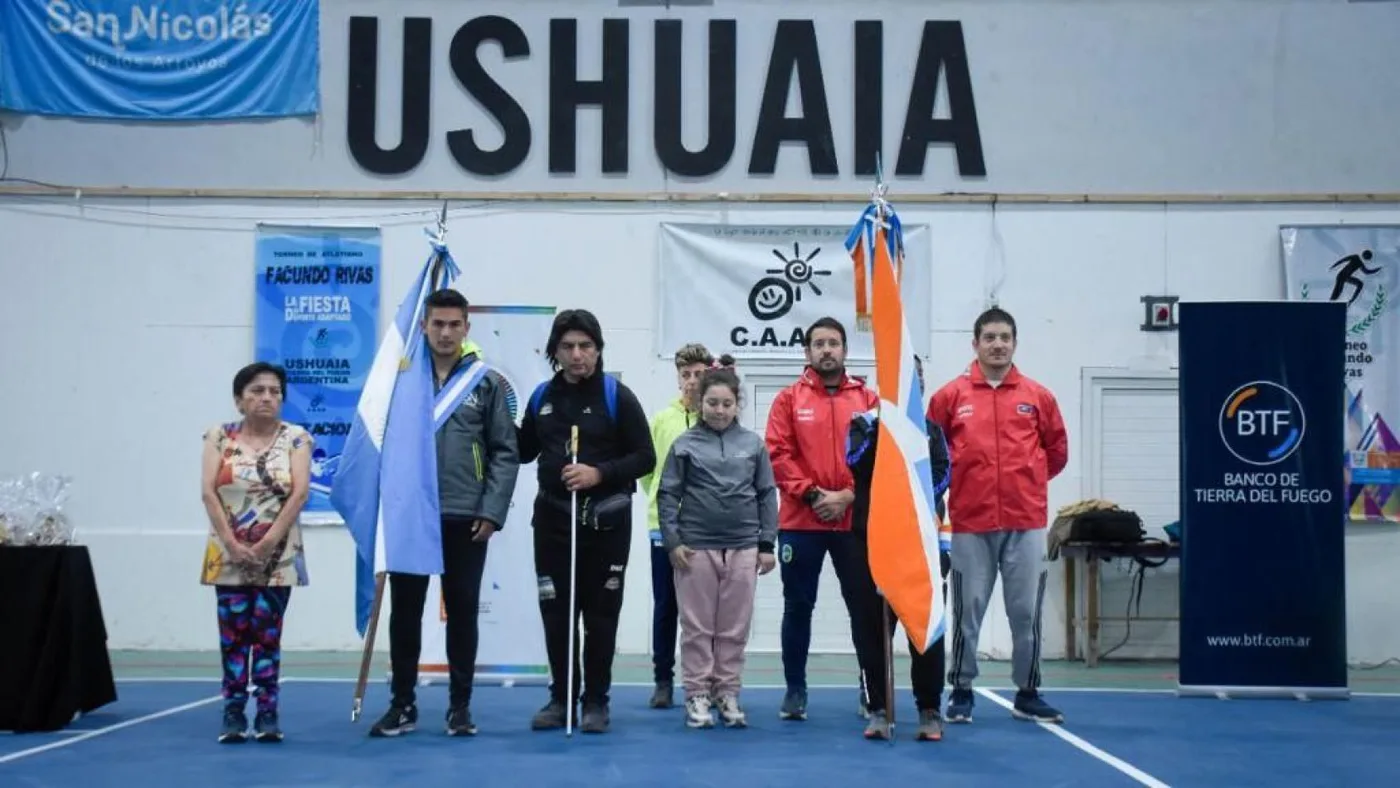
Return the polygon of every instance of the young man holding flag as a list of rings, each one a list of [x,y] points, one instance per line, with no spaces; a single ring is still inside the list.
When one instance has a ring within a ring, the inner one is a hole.
[[[868,537],[874,458],[879,441],[879,417],[873,413],[860,413],[853,418],[849,434],[847,459],[856,482],[852,521],[861,561],[867,571],[861,579],[861,636],[857,650],[869,719],[864,735],[869,739],[886,740],[891,735],[885,674],[885,644],[893,635],[893,626],[886,628],[887,614],[890,625],[895,624],[895,618],[869,571]],[[939,741],[943,736],[942,700],[946,654],[945,638],[940,636],[921,654],[906,636],[910,660],[910,678],[919,717],[915,738],[921,741]],[[939,524],[939,563],[941,578],[946,579],[950,569],[950,531],[947,527],[943,495],[949,481],[949,454],[942,430],[935,424],[927,422],[929,469]],[[914,362],[921,388],[923,384],[921,363],[916,355]]]
[[[467,300],[456,290],[444,289],[431,293],[425,301],[422,331],[431,361],[436,431],[434,435],[443,568],[441,585],[446,614],[446,644],[450,682],[447,727],[448,735],[475,735],[470,705],[478,645],[478,616],[481,585],[489,540],[505,523],[519,468],[515,427],[507,406],[506,386],[499,374],[485,368],[479,347],[466,339],[469,328]],[[392,679],[390,708],[370,729],[370,736],[395,736],[414,730],[418,716],[415,693],[421,647],[422,623],[430,577],[426,574],[390,571],[391,609],[389,627]]]

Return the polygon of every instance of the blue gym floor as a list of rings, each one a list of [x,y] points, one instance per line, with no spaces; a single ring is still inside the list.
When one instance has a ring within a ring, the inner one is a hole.
[[[1346,701],[1180,699],[1165,691],[1046,690],[1046,696],[1067,714],[1064,727],[1017,722],[991,696],[1010,698],[1005,690],[979,694],[974,724],[949,726],[942,742],[922,743],[912,740],[914,710],[907,690],[902,690],[896,743],[863,740],[854,689],[811,689],[807,723],[782,722],[776,717],[781,691],[756,687],[745,692],[749,729],[687,730],[678,710],[654,711],[644,705],[650,688],[625,685],[614,690],[612,732],[593,736],[528,730],[528,717],[546,700],[543,687],[478,687],[472,707],[481,733],[475,738],[449,738],[441,733],[446,688],[432,685],[420,691],[420,729],[401,739],[369,739],[365,732],[388,701],[384,684],[371,685],[360,722],[351,724],[352,682],[287,679],[281,705],[285,743],[220,745],[215,741],[220,715],[215,681],[120,681],[118,703],[81,718],[60,734],[0,735],[0,787],[187,786],[202,788],[257,786],[391,786],[529,786],[722,786],[726,788],[928,784],[1048,786],[1400,785],[1400,759],[1394,756],[1400,721],[1400,696],[1358,696]]]

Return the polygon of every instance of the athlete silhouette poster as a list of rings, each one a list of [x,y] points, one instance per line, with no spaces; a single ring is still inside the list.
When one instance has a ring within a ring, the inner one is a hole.
[[[1400,347],[1400,314],[1396,313],[1400,290],[1400,225],[1282,226],[1281,231],[1282,251],[1289,298],[1294,300],[1343,302],[1348,305],[1347,334],[1345,342],[1347,439],[1344,454],[1348,478],[1348,504],[1351,520],[1400,524]]]

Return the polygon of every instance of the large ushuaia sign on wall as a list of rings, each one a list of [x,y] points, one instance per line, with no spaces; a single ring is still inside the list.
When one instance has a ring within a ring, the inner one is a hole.
[[[1264,196],[1392,193],[1400,181],[1400,149],[1388,133],[1393,102],[1378,100],[1376,74],[1400,73],[1400,51],[1390,39],[1400,26],[1400,3],[1006,3],[904,0],[812,4],[719,0],[705,6],[531,1],[337,0],[321,4],[317,37],[319,107],[313,115],[223,122],[85,121],[27,113],[7,129],[12,175],[43,182],[107,187],[355,196],[467,194],[547,198],[567,195],[836,197],[865,199],[879,164],[895,196],[968,192],[1004,195]],[[307,104],[286,99],[286,113]]]

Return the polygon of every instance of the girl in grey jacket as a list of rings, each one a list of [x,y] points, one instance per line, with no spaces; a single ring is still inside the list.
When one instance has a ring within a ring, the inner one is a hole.
[[[675,440],[666,457],[657,493],[658,513],[663,544],[672,561],[680,617],[682,678],[686,701],[686,725],[697,728],[712,727],[714,707],[727,727],[743,727],[747,721],[738,699],[746,647],[750,635],[757,578],[775,567],[774,546],[777,535],[777,489],[764,438],[736,422],[740,385],[727,355],[700,382],[701,420]]]

